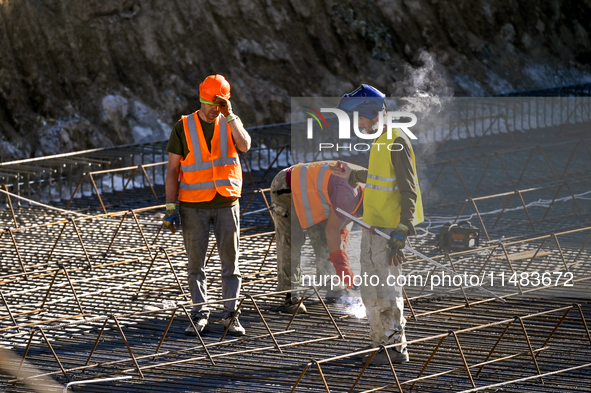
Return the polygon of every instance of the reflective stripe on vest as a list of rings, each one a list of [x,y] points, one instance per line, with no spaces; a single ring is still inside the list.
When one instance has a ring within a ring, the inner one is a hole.
[[[391,191],[398,190],[398,186],[393,184],[397,184],[396,182],[396,178],[392,178],[373,175],[368,173],[367,178],[370,179],[377,180],[381,182],[391,183],[390,184],[389,186],[372,184],[368,181],[366,185],[366,187],[382,191]]]
[[[191,191],[209,189],[213,189],[217,186],[225,186],[242,187],[242,181],[235,179],[222,179],[222,180],[202,182],[193,184],[180,183],[179,187],[184,190]]]
[[[331,205],[327,194],[328,180],[332,172],[330,170],[326,161],[322,163],[316,163],[297,165],[292,170],[292,194],[297,215],[303,229],[308,228],[327,219],[330,212]]]
[[[396,182],[396,178],[391,178],[378,176],[370,174],[367,175],[368,178],[377,180],[387,182]]]
[[[401,207],[400,205],[402,197],[398,185],[396,177],[396,172],[391,159],[391,152],[386,149],[379,149],[375,147],[382,143],[390,143],[398,137],[402,137],[405,141],[410,151],[414,175],[413,179],[415,184],[417,195],[416,205],[414,214],[412,224],[416,225],[424,220],[421,192],[416,174],[416,166],[414,153],[410,142],[404,133],[397,129],[393,129],[393,133],[392,140],[388,140],[387,133],[382,134],[375,142],[370,152],[370,156],[367,180],[364,201],[364,207],[363,220],[367,223],[375,227],[392,228],[396,228],[400,221]]]
[[[220,143],[221,157],[212,161],[203,161],[196,127],[195,118],[192,116],[187,118],[187,121],[191,138],[195,147],[194,156],[195,158],[195,164],[187,165],[183,165],[182,168],[185,173],[212,168],[212,165],[218,166],[225,165],[235,165],[239,164],[239,157],[228,157],[227,123],[224,118],[220,123]],[[198,143],[195,145],[195,141]]]
[[[215,197],[216,193],[226,197],[235,196],[239,197],[241,193],[242,181],[242,171],[238,155],[230,136],[226,118],[220,115],[215,121],[214,132],[211,142],[211,149],[208,149],[201,128],[201,124],[197,112],[182,118],[189,151],[188,155],[181,160],[181,169],[179,187],[179,200],[189,202],[200,202],[209,201]]]

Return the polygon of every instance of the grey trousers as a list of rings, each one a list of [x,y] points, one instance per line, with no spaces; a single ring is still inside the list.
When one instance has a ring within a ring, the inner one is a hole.
[[[374,281],[375,285],[369,284],[369,279],[364,281],[360,287],[360,292],[366,311],[367,317],[370,327],[370,337],[374,346],[385,345],[397,343],[406,343],[405,330],[406,320],[403,315],[404,299],[401,287],[388,285],[388,274],[397,277],[402,274],[402,265],[397,266],[388,264],[389,251],[386,247],[388,240],[364,228],[363,227],[360,258],[361,266],[361,275],[369,277],[376,275],[380,281]],[[407,346],[405,344],[394,349],[400,352]],[[390,233],[392,229],[377,228],[386,233]]]
[[[283,190],[289,190],[286,181],[286,168],[277,174],[273,180],[270,188],[271,194],[271,209],[276,231],[276,236],[278,283],[277,289],[280,291],[293,289],[301,285],[301,249],[305,242],[305,234],[295,213],[291,193],[287,192],[278,193]],[[325,232],[325,225],[319,224],[306,230],[316,256],[315,261],[317,268],[317,275],[326,275],[336,274],[333,265],[328,261],[329,253]]]
[[[238,265],[240,224],[239,215],[239,205],[237,204],[231,207],[212,209],[197,209],[180,206],[180,215],[183,237],[188,259],[188,282],[193,304],[207,302],[207,279],[205,271],[205,263],[207,256],[210,224],[213,225],[213,230],[216,240],[216,245],[221,262],[222,299],[238,298],[240,294],[241,276]],[[229,316],[237,309],[238,300],[224,301],[224,311],[222,318]],[[209,318],[210,311],[206,305],[192,307],[191,315]]]

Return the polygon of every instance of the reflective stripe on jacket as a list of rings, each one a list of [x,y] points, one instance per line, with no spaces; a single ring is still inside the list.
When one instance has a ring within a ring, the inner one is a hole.
[[[307,164],[300,164],[293,167],[291,174],[291,185],[292,195],[297,216],[302,228],[306,229],[327,219],[330,212],[331,205],[328,193],[328,183],[332,172],[329,168],[329,162],[315,162]]]
[[[414,174],[414,181],[417,194],[416,207],[412,223],[416,225],[424,221],[422,199],[416,169],[415,156],[410,142],[404,133],[397,129],[393,129],[392,139],[388,139],[387,133],[382,134],[373,144],[370,153],[367,180],[365,191],[363,221],[375,227],[396,228],[400,221],[401,205],[400,207],[401,195],[398,186],[395,169],[391,158],[392,152],[387,148],[394,140],[401,136],[410,150]]]
[[[231,130],[228,126],[225,118],[221,114],[215,121],[214,132],[211,142],[211,153],[208,149],[197,112],[182,117],[185,135],[187,141],[189,152],[181,161],[179,192],[179,200],[186,202],[202,202],[211,201],[217,193],[227,197],[240,197],[242,184],[242,170],[239,159],[231,134]]]

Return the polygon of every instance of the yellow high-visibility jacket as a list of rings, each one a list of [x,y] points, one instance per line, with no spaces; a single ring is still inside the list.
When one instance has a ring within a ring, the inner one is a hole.
[[[395,169],[391,157],[391,152],[388,148],[398,137],[402,137],[410,150],[417,196],[416,205],[412,224],[416,225],[424,221],[424,215],[421,194],[416,169],[415,156],[411,144],[406,135],[399,129],[393,129],[392,139],[388,139],[388,134],[384,133],[374,141],[370,153],[367,181],[365,189],[363,221],[375,227],[396,228],[400,222],[401,204],[401,194],[398,188]],[[398,149],[395,144],[391,149]]]

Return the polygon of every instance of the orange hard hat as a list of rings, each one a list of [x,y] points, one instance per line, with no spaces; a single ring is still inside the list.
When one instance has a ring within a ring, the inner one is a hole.
[[[218,95],[226,99],[229,99],[231,95],[230,92],[230,85],[228,81],[221,75],[217,74],[208,76],[200,85],[199,90],[200,97],[210,102],[215,102],[215,96]]]

